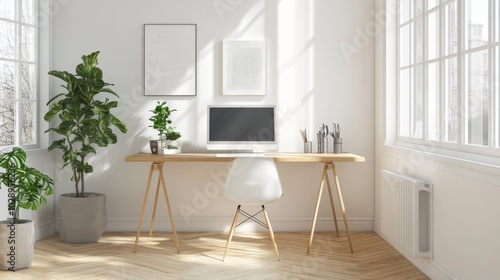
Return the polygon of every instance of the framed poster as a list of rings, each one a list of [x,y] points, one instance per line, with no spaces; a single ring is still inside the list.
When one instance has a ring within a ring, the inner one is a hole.
[[[223,41],[223,61],[222,66],[223,70],[222,77],[222,95],[266,95],[266,45],[265,41]]]
[[[144,63],[144,81],[145,95],[168,96],[195,96],[197,93],[197,28],[196,24],[146,24],[144,27],[145,36]]]

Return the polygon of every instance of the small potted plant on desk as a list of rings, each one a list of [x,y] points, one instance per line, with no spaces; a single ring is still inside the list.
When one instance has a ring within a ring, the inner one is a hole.
[[[52,178],[38,170],[26,165],[26,154],[24,150],[18,147],[14,147],[12,151],[4,153],[0,155],[0,167],[6,171],[0,173],[0,188],[2,184],[8,188],[8,197],[7,206],[11,219],[0,221],[0,269],[14,271],[18,269],[26,268],[30,267],[34,253],[35,233],[34,220],[19,219],[19,212],[20,208],[33,210],[37,210],[40,206],[44,205],[48,202],[44,196],[53,194],[53,188],[54,182]],[[2,201],[2,206],[5,205]]]
[[[105,94],[118,95],[110,88],[111,84],[103,81],[103,72],[98,66],[98,51],[82,57],[83,63],[76,66],[76,75],[65,71],[52,70],[48,74],[62,80],[66,83],[64,87],[67,92],[58,94],[49,101],[50,108],[43,118],[48,122],[58,116],[60,120],[57,126],[49,128],[46,132],[53,132],[61,137],[53,141],[48,150],[62,149],[63,168],[68,166],[71,171],[71,179],[74,183],[75,193],[62,194],[59,198],[59,205],[61,216],[61,224],[59,228],[59,234],[63,241],[73,243],[85,243],[96,242],[105,230],[107,225],[106,198],[105,194],[90,192],[85,191],[85,175],[94,172],[93,166],[89,162],[89,157],[99,151],[96,147],[106,147],[117,142],[118,137],[111,128],[116,128],[123,133],[127,132],[127,126],[112,113],[113,109],[117,107],[119,101],[112,101],[101,96]]]
[[[180,153],[181,149],[178,140],[181,136],[180,133],[175,131],[175,127],[170,125],[173,122],[170,118],[171,113],[176,111],[176,109],[170,109],[168,106],[166,101],[161,102],[157,101],[157,105],[153,110],[149,110],[154,114],[149,119],[154,124],[149,127],[156,129],[160,138],[159,140],[150,140],[150,144],[151,150],[153,154],[171,154]]]

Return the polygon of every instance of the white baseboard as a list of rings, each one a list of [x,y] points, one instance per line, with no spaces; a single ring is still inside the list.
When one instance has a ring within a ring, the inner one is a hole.
[[[54,221],[49,221],[49,222],[41,223],[35,223],[35,240],[37,241],[48,237],[53,235],[55,231]]]
[[[204,231],[215,232],[224,232],[229,230],[233,217],[219,217],[197,218],[191,218],[188,222],[184,221],[182,217],[174,217],[176,230],[180,232],[200,232]],[[274,231],[280,232],[281,231],[311,231],[311,218],[275,218],[270,220]],[[137,231],[138,219],[112,218],[108,218],[107,232],[133,232]],[[349,231],[373,231],[373,218],[357,217],[348,218]],[[323,218],[317,218],[316,231],[335,231],[333,219]],[[171,231],[170,221],[165,218],[155,218],[154,230],[162,232]],[[265,229],[252,222],[241,225],[238,231],[267,231]],[[145,217],[141,227],[141,231],[148,231],[150,226],[151,221],[151,217]],[[345,231],[343,220],[338,218],[339,231]],[[56,231],[60,225],[60,218],[55,221]]]
[[[427,276],[431,279],[450,280],[460,280],[458,278],[445,269],[440,265],[431,259],[425,258],[414,258],[408,255],[398,248],[392,244],[388,238],[382,234],[381,229],[381,224],[380,220],[376,219],[374,221],[374,231],[409,261],[414,265]]]

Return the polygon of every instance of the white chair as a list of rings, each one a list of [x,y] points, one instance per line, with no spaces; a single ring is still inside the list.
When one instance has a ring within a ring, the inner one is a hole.
[[[278,260],[280,259],[278,250],[272,229],[264,204],[272,202],[278,199],[283,195],[283,191],[276,166],[272,158],[260,157],[256,158],[246,157],[242,157],[234,160],[230,168],[222,194],[224,198],[238,205],[229,234],[223,259],[224,260],[230,245],[235,228],[247,221],[251,220],[268,229]],[[241,209],[241,205],[261,205],[262,210],[253,215],[247,213]],[[239,213],[243,215],[248,219],[236,225]],[[263,211],[265,223],[254,217]]]

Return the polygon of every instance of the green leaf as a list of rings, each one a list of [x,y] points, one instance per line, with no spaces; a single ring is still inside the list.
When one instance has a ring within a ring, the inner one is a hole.
[[[68,71],[63,71],[53,70],[48,72],[49,75],[56,77],[68,83],[69,83],[75,78],[73,74],[66,72]]]
[[[128,130],[124,122],[123,122],[117,118],[113,115],[111,115],[110,118],[111,125],[112,124],[119,129],[122,133],[126,133]]]
[[[112,93],[111,94],[117,97],[119,97],[112,89],[108,88],[102,88],[101,87],[100,92]]]
[[[0,156],[0,167],[1,167],[7,170],[11,167],[12,164],[20,168],[25,168],[26,154],[23,149],[22,149],[18,147],[14,147],[10,152],[5,153]]]
[[[87,72],[87,71],[84,64],[79,64],[75,69],[77,75],[80,76],[85,76]]]
[[[59,94],[58,94],[52,98],[47,102],[47,106],[48,105],[53,101],[59,97],[62,96],[66,95],[65,93],[61,93]]]
[[[92,173],[93,171],[93,167],[91,165],[87,164],[86,163],[84,167],[83,165],[83,172],[86,173]]]
[[[88,145],[82,145],[82,151],[83,151],[87,154],[91,153],[96,154],[96,151],[92,146]]]
[[[58,103],[54,103],[56,104],[51,105],[50,109],[44,116],[44,120],[48,122],[49,122],[53,119],[55,115],[62,110],[62,106]]]
[[[108,109],[115,108],[117,107],[118,103],[117,101],[109,101],[111,102],[106,102],[106,105]]]
[[[66,141],[65,139],[59,139],[61,140],[56,140],[48,147],[48,151],[50,151],[57,148],[58,149],[65,150],[67,148]]]

